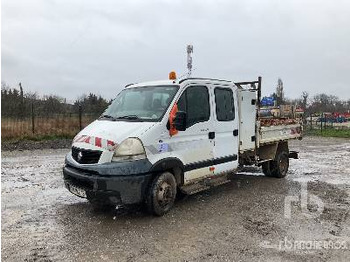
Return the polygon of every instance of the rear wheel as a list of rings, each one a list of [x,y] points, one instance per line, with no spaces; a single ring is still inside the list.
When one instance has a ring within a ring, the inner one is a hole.
[[[271,177],[282,178],[286,176],[288,171],[289,165],[289,156],[288,152],[283,150],[278,152],[277,153],[275,160],[273,160],[266,162],[262,164],[263,174],[264,172],[265,176]]]
[[[271,173],[270,165],[272,161],[267,161],[269,162],[264,162],[262,165],[262,170],[265,176],[272,177],[273,175]]]
[[[289,156],[287,152],[283,151],[278,154],[275,161],[273,161],[271,172],[274,177],[281,178],[285,177],[287,174],[289,166]]]
[[[176,196],[177,190],[176,181],[174,175],[169,172],[164,172],[155,177],[149,189],[146,199],[146,203],[148,211],[154,215],[161,216],[167,213],[173,207]]]

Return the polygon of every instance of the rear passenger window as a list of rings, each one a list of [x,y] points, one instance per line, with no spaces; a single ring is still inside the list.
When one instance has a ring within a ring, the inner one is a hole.
[[[231,89],[223,88],[215,88],[215,94],[216,110],[217,120],[220,121],[229,121],[234,120],[235,116],[234,102],[233,93]]]
[[[204,122],[209,120],[210,114],[209,96],[208,89],[204,86],[193,86],[188,88],[187,88],[180,98],[177,103],[179,111],[183,111],[187,113],[187,128],[195,124],[200,122]]]

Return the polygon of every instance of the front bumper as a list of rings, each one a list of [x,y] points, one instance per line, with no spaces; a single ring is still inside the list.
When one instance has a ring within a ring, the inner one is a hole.
[[[87,198],[115,204],[135,204],[143,201],[148,186],[151,179],[152,175],[149,171],[152,165],[147,159],[130,162],[120,163],[114,163],[90,165],[80,165],[76,163],[69,154],[66,158],[66,163],[63,169],[63,173],[65,185],[68,190],[70,185],[83,189],[86,193]]]

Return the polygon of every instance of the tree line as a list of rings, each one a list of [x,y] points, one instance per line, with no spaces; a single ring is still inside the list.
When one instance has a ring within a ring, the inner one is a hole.
[[[24,91],[21,83],[19,83],[18,88],[11,87],[3,81],[1,84],[1,117],[18,118],[23,118],[30,117],[33,113],[37,116],[49,116],[67,114],[78,114],[80,110],[84,114],[89,114],[100,115],[107,107],[111,102],[98,95],[91,93],[87,95],[84,95],[75,100],[73,104],[67,103],[66,99],[55,95],[48,95],[40,96],[36,93]]]
[[[289,104],[298,106],[304,110],[306,116],[313,114],[321,114],[322,112],[339,113],[350,113],[350,99],[344,100],[340,99],[338,96],[332,95],[328,95],[324,93],[314,95],[314,96],[310,97],[309,92],[303,91],[300,97],[296,99],[289,99],[284,96],[284,91],[283,82],[279,77],[276,89],[274,93],[269,96],[273,97],[277,101],[277,105],[285,104]]]
[[[89,114],[100,115],[112,101],[105,99],[99,95],[91,93],[87,95],[83,95],[79,98],[75,100],[73,104],[67,103],[66,99],[55,95],[48,95],[40,96],[36,93],[24,91],[21,83],[19,83],[18,88],[11,87],[3,81],[1,84],[1,117],[22,118],[29,117],[33,113],[37,116],[51,116],[57,114],[78,114],[80,109],[83,114]],[[304,109],[306,115],[317,114],[323,112],[336,112],[343,113],[350,112],[350,99],[343,100],[334,95],[329,95],[322,93],[310,97],[307,92],[303,92],[299,99],[291,99],[284,97],[283,81],[279,78],[276,90],[271,96],[275,98],[278,104],[289,104],[296,105]]]

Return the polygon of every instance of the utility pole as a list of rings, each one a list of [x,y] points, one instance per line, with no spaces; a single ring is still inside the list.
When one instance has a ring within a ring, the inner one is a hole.
[[[192,69],[192,57],[193,49],[193,45],[187,45],[187,61],[188,77],[191,77]]]
[[[19,116],[22,118],[23,118],[25,113],[24,104],[24,94],[21,82],[19,83],[20,93],[20,110],[19,114],[20,112]]]

